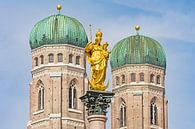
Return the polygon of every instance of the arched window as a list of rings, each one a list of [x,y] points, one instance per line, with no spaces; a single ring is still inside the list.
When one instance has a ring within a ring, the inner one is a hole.
[[[73,63],[73,58],[72,60],[73,56],[72,54],[69,54],[69,63]]]
[[[35,64],[35,66],[38,66],[38,58],[36,57],[34,58]]]
[[[154,74],[151,74],[150,77],[150,83],[154,83]]]
[[[126,80],[125,79],[125,75],[122,75],[122,84],[124,84]]]
[[[76,109],[77,108],[77,104],[76,93],[76,80],[74,79],[70,82],[69,89],[69,108]]]
[[[160,76],[159,74],[156,78],[156,83],[159,84],[160,84]]]
[[[136,82],[136,74],[135,73],[131,73],[131,82]]]
[[[116,78],[116,85],[120,85],[120,79],[117,75]]]
[[[155,125],[159,124],[157,123],[157,119],[158,113],[156,103],[156,98],[153,98],[150,105],[150,120],[151,124]]]
[[[126,105],[124,101],[122,101],[120,108],[120,117],[119,121],[120,123],[120,127],[122,127],[126,126]]]
[[[40,63],[43,64],[44,64],[44,56],[42,54],[40,57]]]
[[[51,52],[49,55],[49,63],[53,63],[54,61],[54,56]]]
[[[143,82],[144,80],[144,73],[140,73],[140,82]]]
[[[80,65],[80,56],[76,56],[76,64],[79,65]]]
[[[58,55],[58,62],[63,62],[63,55],[64,54],[60,53]]]
[[[38,89],[39,87],[38,92],[38,110],[40,110],[44,109],[44,86],[42,82],[40,80],[38,83]]]

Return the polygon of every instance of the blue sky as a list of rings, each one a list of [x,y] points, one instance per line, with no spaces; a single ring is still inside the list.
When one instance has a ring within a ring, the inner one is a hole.
[[[130,35],[135,34],[134,27],[136,24],[141,26],[140,34],[142,34],[153,38],[157,40],[161,43],[165,50],[167,58],[166,85],[166,95],[169,101],[169,129],[195,129],[195,94],[194,78],[195,76],[195,14],[195,1],[191,0],[77,0],[73,1],[61,0],[30,0],[0,0],[0,14],[1,18],[0,23],[0,80],[1,84],[0,95],[0,123],[2,129],[25,129],[28,120],[29,102],[29,82],[31,79],[31,52],[28,40],[29,38],[29,34],[34,24],[40,20],[57,12],[55,8],[58,3],[63,5],[62,13],[66,15],[74,17],[80,21],[84,26],[88,33],[88,24],[93,24],[93,32],[99,28],[104,32],[103,40],[110,42],[110,48],[120,40]]]

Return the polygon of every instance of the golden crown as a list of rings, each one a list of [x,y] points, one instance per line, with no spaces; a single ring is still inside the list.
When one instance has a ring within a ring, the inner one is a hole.
[[[96,33],[96,37],[102,37],[102,32],[101,31],[97,31]]]

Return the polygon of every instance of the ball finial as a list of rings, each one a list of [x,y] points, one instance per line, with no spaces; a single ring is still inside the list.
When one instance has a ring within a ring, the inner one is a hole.
[[[57,5],[57,10],[59,10],[59,12],[62,8],[62,6],[61,5]]]
[[[136,31],[139,31],[140,30],[140,26],[138,25],[136,25],[135,28]]]

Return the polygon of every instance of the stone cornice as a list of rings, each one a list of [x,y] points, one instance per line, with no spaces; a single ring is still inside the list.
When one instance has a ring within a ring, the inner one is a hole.
[[[130,67],[137,66],[145,66],[157,68],[163,70],[165,70],[165,68],[158,66],[150,64],[126,64],[126,65],[112,69],[111,71],[113,72],[117,70]]]
[[[80,126],[84,126],[84,121],[79,119],[67,117],[61,117],[61,115],[59,114],[50,114],[50,116],[49,117],[40,119],[35,121],[30,121],[32,120],[28,121],[27,126],[31,126],[36,124],[37,125],[38,124],[39,125],[44,122],[49,121],[53,119],[59,119],[59,118],[63,121],[65,121],[65,123],[75,123]]]
[[[164,88],[166,87],[158,85],[151,83],[128,83],[130,84],[126,84],[120,85],[112,89],[113,91],[120,90],[125,90],[129,87],[140,87],[138,86],[147,87],[145,88],[149,87],[153,87],[158,88],[162,90],[162,89],[166,89]]]
[[[68,64],[59,63],[55,64],[53,63],[49,63],[47,64],[43,64],[39,66],[38,66],[31,70],[32,75],[33,73],[41,70],[44,70],[49,67],[64,67],[62,66],[71,67],[75,69],[84,70],[85,70],[85,68],[80,66],[81,65],[74,65],[70,63]]]
[[[49,47],[47,48],[60,47],[69,47],[79,49],[84,51],[84,48],[72,45],[68,44],[53,44],[51,45],[44,45],[40,47],[36,48],[30,51],[32,52],[32,53],[42,49],[42,48],[46,48]]]

